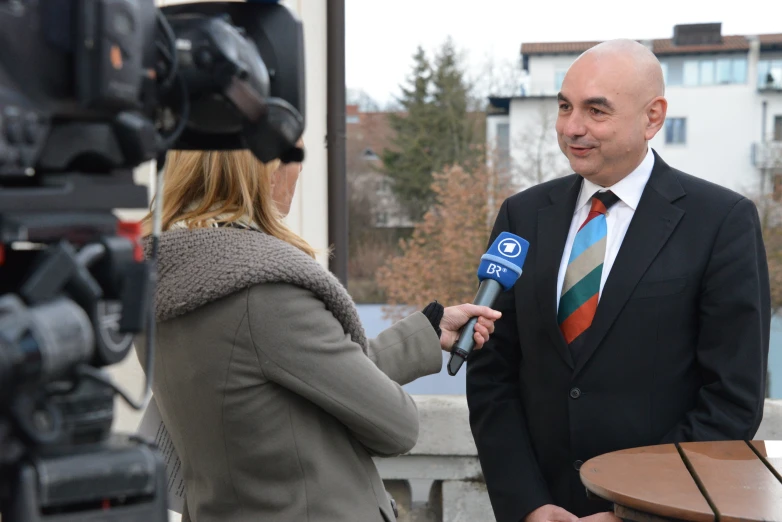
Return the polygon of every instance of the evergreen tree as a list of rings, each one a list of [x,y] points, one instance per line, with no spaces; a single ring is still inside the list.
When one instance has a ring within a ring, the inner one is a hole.
[[[448,39],[436,55],[434,68],[429,62],[422,48],[417,50],[408,87],[402,87],[402,95],[399,100],[403,113],[390,115],[390,124],[395,133],[391,149],[383,152],[384,173],[392,179],[394,193],[414,222],[418,222],[433,204],[432,174],[454,164],[470,168],[480,156],[484,139],[482,120],[476,113],[470,113],[471,102],[470,91],[460,60],[452,41]]]
[[[414,221],[420,219],[431,201],[431,173],[433,169],[432,147],[434,143],[431,131],[432,109],[430,90],[432,72],[431,67],[423,49],[419,46],[415,55],[413,68],[408,87],[402,87],[402,97],[398,100],[402,109],[402,114],[390,113],[389,123],[394,132],[392,149],[383,151],[384,172],[391,178],[394,193]]]
[[[452,41],[449,37],[441,48],[436,58],[432,82],[432,103],[434,107],[434,137],[436,141],[434,151],[434,170],[439,171],[450,165],[472,166],[474,161],[480,158],[479,152],[484,144],[484,134],[479,126],[480,119],[476,118],[477,113],[471,110],[471,87],[466,80],[461,60]]]

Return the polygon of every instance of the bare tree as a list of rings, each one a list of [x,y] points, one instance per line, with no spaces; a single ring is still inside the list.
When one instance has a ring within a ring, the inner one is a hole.
[[[779,200],[781,191],[779,185],[779,179],[782,174],[782,146],[776,141],[758,143],[758,148],[753,152],[755,164],[760,170],[759,191],[762,195],[772,191]],[[755,193],[754,189],[749,192]]]
[[[359,112],[359,122],[347,125],[346,156],[346,174],[348,189],[348,289],[357,303],[379,303],[385,300],[384,294],[375,282],[375,272],[391,256],[397,251],[396,238],[387,230],[377,227],[380,215],[387,215],[385,201],[384,180],[377,148],[382,145],[387,128],[386,115],[378,112]]]
[[[483,60],[478,73],[471,81],[473,95],[484,102],[489,96],[510,97],[521,95],[521,89],[523,73],[520,61],[516,60],[500,59],[489,54]]]
[[[776,143],[763,143],[762,157],[758,158],[761,169],[759,189],[744,191],[754,202],[757,208],[766,251],[769,272],[772,313],[777,313],[782,310],[782,147],[778,147]]]
[[[744,185],[740,190],[756,204],[767,257],[770,283],[772,315],[782,311],[782,149],[777,142],[766,142],[761,144],[761,148],[756,151],[755,164],[760,170],[758,179]]]
[[[757,207],[767,258],[770,283],[772,313],[778,313],[782,308],[782,204],[771,191],[760,195],[748,196],[753,200]]]
[[[502,173],[482,165],[468,170],[460,166],[446,167],[444,171],[434,174],[432,187],[436,195],[435,202],[416,226],[411,237],[400,242],[401,255],[391,258],[383,268],[377,271],[377,282],[387,296],[388,305],[402,305],[384,310],[390,318],[398,319],[411,309],[419,309],[435,297],[445,303],[469,302],[473,299],[478,285],[476,274],[479,256],[485,250],[499,205],[516,190]]]
[[[519,185],[523,189],[559,177],[572,173],[566,158],[558,146],[555,127],[556,119],[556,109],[545,105],[541,105],[529,122],[519,133],[515,133],[512,140],[512,155],[513,159],[511,169]]]
[[[375,112],[380,110],[380,104],[367,93],[364,90],[355,88],[348,88],[346,91],[346,105],[357,105],[361,112]]]

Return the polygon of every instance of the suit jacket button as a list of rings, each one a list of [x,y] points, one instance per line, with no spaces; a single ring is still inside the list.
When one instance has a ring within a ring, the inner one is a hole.
[[[578,471],[579,471],[583,464],[583,461],[579,460],[576,460],[573,464],[575,470]]]
[[[578,399],[579,398],[581,394],[581,390],[579,388],[575,387],[570,390],[570,397],[574,399]]]

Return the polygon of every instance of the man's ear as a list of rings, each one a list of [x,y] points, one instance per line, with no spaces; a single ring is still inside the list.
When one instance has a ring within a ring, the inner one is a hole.
[[[648,141],[652,139],[663,126],[667,112],[667,101],[663,96],[659,96],[650,101],[646,108],[647,124],[645,131],[645,139]]]

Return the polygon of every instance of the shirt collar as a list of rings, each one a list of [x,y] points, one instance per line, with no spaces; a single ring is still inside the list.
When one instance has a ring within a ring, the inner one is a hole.
[[[589,203],[591,198],[595,192],[609,190],[613,192],[617,197],[634,211],[636,210],[646,184],[650,178],[654,163],[654,155],[651,147],[648,147],[647,152],[644,158],[637,168],[628,175],[610,187],[602,187],[584,178],[575,212],[577,212],[585,205]]]

